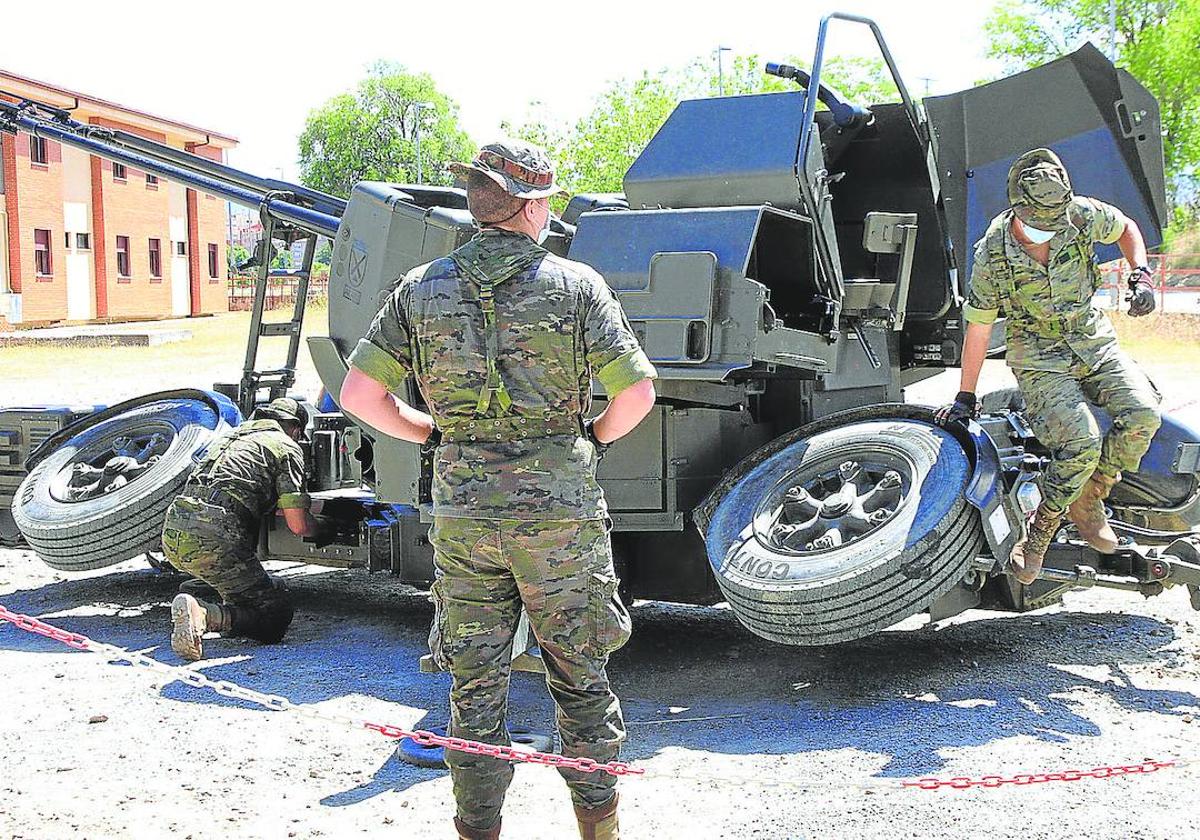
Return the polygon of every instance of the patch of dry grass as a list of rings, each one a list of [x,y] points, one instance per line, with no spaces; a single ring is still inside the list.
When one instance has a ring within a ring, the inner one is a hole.
[[[86,344],[0,346],[0,405],[75,403],[112,403],[152,391],[184,387],[210,388],[214,382],[237,382],[241,376],[250,321],[249,312],[233,312],[206,318],[184,319],[146,324],[146,329],[183,329],[191,332],[191,339],[150,347],[113,346],[100,340]],[[313,397],[320,385],[303,339],[297,363],[297,390]],[[285,359],[287,338],[265,338],[261,340],[258,369],[279,368]],[[310,307],[301,337],[327,334],[327,316],[325,307]],[[283,312],[269,312],[266,317],[273,321],[285,318]]]
[[[1154,314],[1140,318],[1131,318],[1122,311],[1109,313],[1122,345],[1133,356],[1148,363],[1193,365],[1200,373],[1200,315],[1176,313]]]

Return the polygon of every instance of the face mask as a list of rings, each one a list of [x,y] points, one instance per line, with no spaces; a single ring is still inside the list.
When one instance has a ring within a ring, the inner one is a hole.
[[[536,238],[536,242],[540,245],[544,243],[550,232],[550,225],[551,215],[548,205],[546,208],[546,219]]]
[[[1039,245],[1047,242],[1054,237],[1056,231],[1047,231],[1032,227],[1023,222],[1021,223],[1025,236],[1034,244]]]

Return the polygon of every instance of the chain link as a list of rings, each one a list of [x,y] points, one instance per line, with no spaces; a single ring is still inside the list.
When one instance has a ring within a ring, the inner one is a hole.
[[[650,771],[619,761],[602,763],[586,757],[572,757],[485,743],[353,718],[294,703],[285,697],[255,691],[225,680],[212,680],[200,671],[168,665],[145,654],[94,641],[85,636],[59,629],[29,616],[15,613],[0,605],[0,622],[7,622],[22,630],[58,641],[74,649],[96,653],[111,661],[124,662],[197,688],[207,688],[223,696],[256,704],[273,711],[290,711],[308,718],[371,731],[391,739],[408,739],[421,746],[435,747],[508,761],[571,769],[586,773],[604,773],[614,776],[631,776],[805,791],[824,786],[866,789],[919,790],[993,788],[1143,775],[1194,764],[1189,758],[1165,761],[1147,760],[1139,764],[1094,767],[1088,770],[1071,769],[1057,772],[1017,774],[1012,776],[988,775],[977,777],[898,779],[871,778],[856,782],[833,778],[811,781],[745,776],[740,777],[693,774],[671,770]]]
[[[1095,767],[1088,770],[1071,769],[1057,772],[1018,774],[1008,777],[993,775],[978,777],[954,777],[947,779],[929,777],[902,781],[902,787],[926,790],[934,790],[945,788],[962,790],[976,787],[997,788],[1007,785],[1020,786],[1057,782],[1071,782],[1086,779],[1104,779],[1127,775],[1149,774],[1165,769],[1183,766],[1187,762],[1177,761],[1160,761],[1148,760],[1140,764]]]

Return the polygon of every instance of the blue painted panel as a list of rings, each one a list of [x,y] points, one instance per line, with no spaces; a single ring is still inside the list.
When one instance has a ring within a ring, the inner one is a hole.
[[[678,251],[709,251],[716,254],[719,267],[740,274],[744,273],[762,211],[761,207],[740,207],[687,210],[604,211],[582,214],[568,257],[586,263],[601,273],[613,288],[620,291],[643,290],[647,285],[651,259],[656,253]]]
[[[631,207],[679,207],[728,206],[767,203],[786,208],[798,208],[800,199],[795,169],[804,102],[803,92],[709,98],[681,102],[627,172],[623,186]]]
[[[1093,197],[1116,206],[1137,223],[1146,238],[1148,247],[1159,244],[1160,239],[1150,211],[1131,177],[1114,139],[1107,127],[1102,127],[1056,142],[1049,146],[1060,156],[1069,173],[1076,195]],[[969,273],[973,259],[973,246],[984,234],[991,219],[1007,208],[1007,172],[1022,150],[1011,157],[973,168],[973,177],[968,179],[967,240],[972,246],[967,255]],[[1116,245],[1097,247],[1098,258],[1103,262],[1121,257]]]

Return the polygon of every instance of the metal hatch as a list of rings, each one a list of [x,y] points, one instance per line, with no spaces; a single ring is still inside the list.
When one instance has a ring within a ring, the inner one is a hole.
[[[1067,56],[1037,68],[977,88],[923,101],[936,137],[937,156],[950,237],[969,276],[973,245],[984,233],[991,218],[1007,207],[1006,182],[1008,168],[1019,155],[1032,148],[1049,147],[1059,154],[1070,173],[1075,192],[1114,204],[1139,224],[1149,247],[1160,243],[1167,214],[1159,108],[1152,95],[1125,71],[1114,67],[1095,46],[1089,43]],[[1102,261],[1120,256],[1114,245],[1100,248]]]

